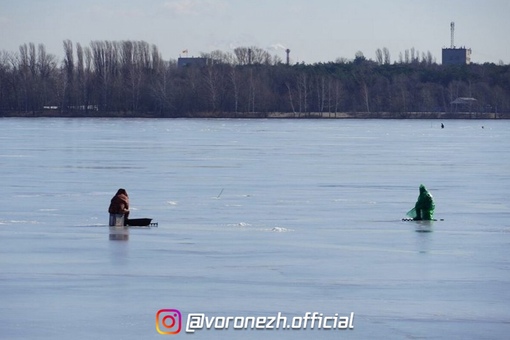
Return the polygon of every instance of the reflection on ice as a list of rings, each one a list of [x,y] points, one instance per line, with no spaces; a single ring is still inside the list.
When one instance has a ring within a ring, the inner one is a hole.
[[[129,227],[119,226],[112,226],[114,227],[109,227],[109,240],[119,240],[124,241],[129,240]]]
[[[434,221],[417,221],[413,222],[417,225],[415,225],[415,231],[418,232],[431,232],[433,231]]]

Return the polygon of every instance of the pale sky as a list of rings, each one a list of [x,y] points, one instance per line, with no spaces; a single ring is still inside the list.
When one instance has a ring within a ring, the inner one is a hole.
[[[510,64],[510,0],[254,0],[25,0],[0,0],[0,49],[15,53],[23,43],[45,44],[47,51],[63,59],[63,41],[67,39],[86,47],[94,40],[143,40],[158,47],[164,59],[177,59],[183,50],[189,50],[189,57],[217,50],[232,52],[235,47],[257,46],[285,60],[285,49],[290,48],[291,62],[313,63],[334,61],[338,58],[353,59],[356,52],[361,50],[367,59],[375,59],[375,49],[388,47],[392,62],[398,59],[400,53],[413,47],[421,53],[429,51],[441,63],[441,48],[450,46],[450,22],[455,21],[455,45],[472,48],[472,61],[476,63],[492,62]]]

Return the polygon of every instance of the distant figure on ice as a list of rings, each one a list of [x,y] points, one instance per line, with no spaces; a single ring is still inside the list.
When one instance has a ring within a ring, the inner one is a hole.
[[[112,222],[112,215],[123,215],[124,221],[124,225],[126,225],[128,220],[129,212],[129,198],[127,193],[125,189],[120,188],[112,199],[108,211],[110,214],[110,226],[115,225],[115,221]]]
[[[433,197],[428,191],[422,183],[419,188],[420,193],[414,208],[406,214],[414,220],[433,220],[434,216],[434,212],[435,206],[434,202]]]
[[[445,124],[441,123],[441,128],[444,129],[444,125]]]

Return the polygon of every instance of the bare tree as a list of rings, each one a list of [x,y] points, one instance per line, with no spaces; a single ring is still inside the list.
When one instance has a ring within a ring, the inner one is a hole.
[[[300,113],[304,112],[308,112],[308,93],[309,89],[308,80],[307,74],[303,72],[298,77],[298,89],[299,107],[299,111]]]
[[[319,112],[323,112],[324,110],[326,98],[325,79],[323,75],[319,76],[315,76],[316,80],[317,100],[317,108]]]
[[[33,84],[30,69],[29,55],[28,48],[27,44],[24,44],[19,47],[19,56],[18,69],[20,81],[22,96],[21,100],[21,104],[23,111],[27,112],[33,108],[33,92],[32,88]]]
[[[271,65],[272,59],[271,55],[266,51],[260,48],[254,47],[249,48],[252,52],[252,63],[255,64]]]
[[[289,100],[293,114],[294,113],[295,115],[296,111],[294,105],[292,93],[294,91],[292,91],[289,83],[288,80],[285,84],[287,88],[288,92]]]
[[[234,53],[237,60],[238,64],[243,65],[259,64],[270,65],[273,59],[271,55],[266,51],[260,48],[252,46],[253,47],[239,47],[234,49]]]
[[[248,65],[250,61],[250,53],[248,48],[244,47],[239,47],[234,49],[234,53],[237,60],[237,64],[242,65]]]
[[[34,80],[37,76],[37,57],[36,48],[34,43],[29,43],[29,66],[31,75]]]
[[[210,103],[210,107],[213,113],[217,110],[218,94],[219,89],[218,88],[218,79],[219,75],[218,75],[216,67],[213,65],[208,65],[205,70],[204,81],[208,91]]]
[[[249,107],[248,111],[251,112],[255,112],[255,82],[253,68],[250,68],[249,73]]]
[[[390,53],[388,49],[389,48],[384,47],[383,50],[384,60],[384,64],[390,64],[391,62]]]
[[[87,100],[87,94],[86,77],[84,59],[84,53],[81,44],[77,43],[76,46],[77,65],[76,66],[77,70],[76,79],[78,91],[78,106],[82,106],[85,111],[89,110],[88,109]]]
[[[101,110],[106,110],[108,105],[108,93],[109,79],[110,79],[107,65],[106,44],[104,41],[92,41],[90,44],[96,85],[95,87],[98,94],[98,102]]]
[[[424,58],[424,59],[426,63],[426,64],[431,65],[434,63],[434,59],[430,51],[428,51]]]
[[[236,56],[231,53],[226,53],[222,51],[218,50],[216,50],[209,53],[201,53],[201,57],[210,59],[211,61],[215,63],[234,64],[236,63]]]
[[[378,65],[382,65],[384,60],[383,57],[383,52],[379,47],[376,51],[376,61]]]
[[[342,84],[341,83],[338,79],[335,79],[335,92],[334,90],[335,106],[334,105],[335,118],[339,108],[340,102],[341,88]]]
[[[229,71],[230,80],[232,85],[234,102],[234,112],[236,113],[238,112],[239,100],[239,88],[237,76],[236,67],[235,65],[230,65],[230,73]]]
[[[63,93],[62,110],[67,110],[69,105],[74,105],[73,91],[74,85],[74,69],[75,67],[74,62],[73,45],[70,40],[64,40],[63,44],[65,56],[63,64],[63,75],[62,79]]]

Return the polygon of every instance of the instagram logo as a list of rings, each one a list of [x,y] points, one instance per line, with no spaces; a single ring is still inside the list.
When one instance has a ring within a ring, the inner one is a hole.
[[[180,311],[176,309],[162,309],[157,312],[156,317],[156,328],[159,334],[178,334],[181,330],[181,321],[182,317]]]

